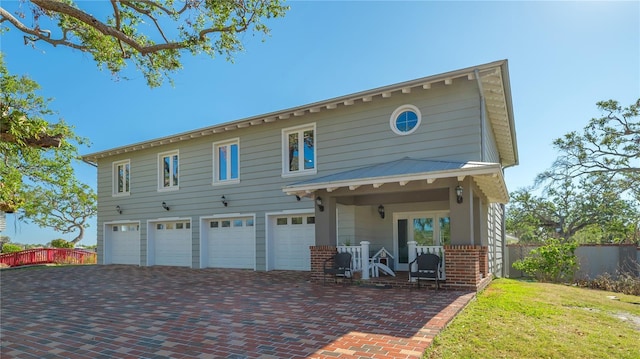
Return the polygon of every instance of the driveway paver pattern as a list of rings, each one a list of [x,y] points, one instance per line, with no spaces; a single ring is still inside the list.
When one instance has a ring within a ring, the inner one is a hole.
[[[0,274],[0,358],[219,358],[419,358],[435,336],[475,296],[474,292],[397,288],[385,289],[309,282],[309,273],[282,271],[262,272],[226,269],[194,269],[173,267],[101,266],[94,265],[2,270]]]

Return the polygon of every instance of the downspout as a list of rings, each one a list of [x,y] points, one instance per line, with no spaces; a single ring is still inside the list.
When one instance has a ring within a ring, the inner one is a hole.
[[[481,156],[481,161],[485,162],[486,159],[485,154],[485,136],[486,114],[486,108],[485,99],[478,69],[474,69],[474,75],[477,81],[480,98],[481,121],[480,126],[480,130],[481,130],[480,134]]]

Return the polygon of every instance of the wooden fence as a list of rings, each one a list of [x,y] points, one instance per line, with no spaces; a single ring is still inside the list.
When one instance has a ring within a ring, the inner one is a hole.
[[[97,254],[91,251],[76,249],[50,248],[36,248],[13,253],[0,254],[0,263],[12,267],[41,264],[95,264],[97,261]]]

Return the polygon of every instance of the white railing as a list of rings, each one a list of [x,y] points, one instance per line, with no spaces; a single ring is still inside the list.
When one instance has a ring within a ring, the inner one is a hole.
[[[344,252],[352,253],[352,272],[362,272],[362,279],[367,280],[371,277],[370,269],[371,265],[369,255],[369,250],[370,242],[366,241],[362,241],[359,246],[337,246],[337,251],[341,253]],[[439,268],[440,278],[442,280],[446,279],[445,266],[445,255],[443,246],[418,246],[417,242],[413,241],[408,243],[409,257],[409,263],[415,259],[418,254],[427,253],[433,253],[438,255],[441,259]]]
[[[446,280],[445,265],[445,255],[444,251],[443,246],[421,246],[417,245],[417,242],[413,241],[412,242],[408,242],[409,256],[408,260],[410,264],[419,254],[428,253],[432,253],[437,255],[440,257],[439,272],[440,273],[439,280]]]
[[[352,272],[362,272],[362,279],[369,279],[369,246],[370,242],[366,241],[362,241],[359,246],[337,246],[337,251],[341,253],[343,252],[347,252],[352,254]]]

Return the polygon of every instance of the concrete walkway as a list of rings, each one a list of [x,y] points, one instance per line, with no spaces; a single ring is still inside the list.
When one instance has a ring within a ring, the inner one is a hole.
[[[331,284],[326,286],[308,282],[309,272],[257,272],[246,270],[196,269],[170,267],[92,266],[57,267],[1,270],[0,275],[0,357],[7,358],[319,358],[419,358],[435,336],[476,294],[471,292],[372,288]]]

